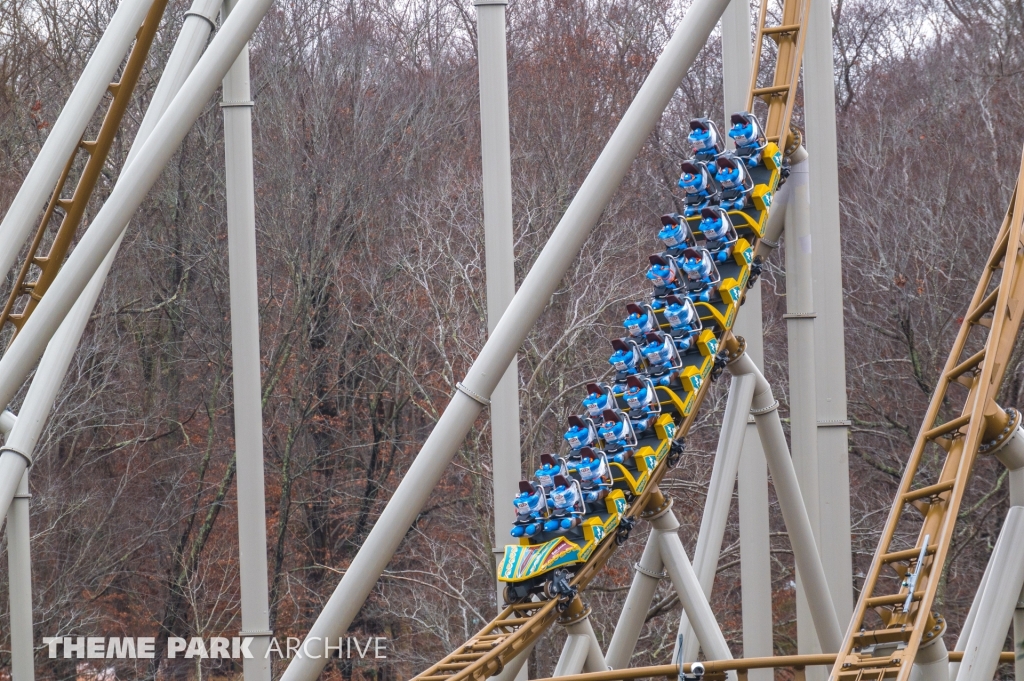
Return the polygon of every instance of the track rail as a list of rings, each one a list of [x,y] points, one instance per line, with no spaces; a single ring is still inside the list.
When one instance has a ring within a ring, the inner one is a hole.
[[[942,621],[932,607],[952,538],[957,515],[979,451],[993,449],[1014,431],[1021,417],[1017,411],[1005,411],[995,403],[1019,331],[1024,310],[1024,245],[1021,226],[1024,219],[1024,158],[1014,194],[928,408],[897,493],[832,675],[834,681],[886,680],[907,681],[919,646],[943,632]],[[944,462],[937,480],[916,482],[923,458],[933,452]],[[912,523],[920,526],[914,546],[895,547],[897,531]],[[960,415],[943,422],[941,412],[950,413],[950,405],[960,405]],[[878,612],[880,625],[868,620],[870,612]],[[885,582],[883,572],[889,566],[892,578]],[[972,351],[982,339],[982,349]],[[953,385],[965,390],[951,391]]]
[[[0,331],[9,323],[15,327],[15,336],[23,326],[59,272],[89,203],[147,58],[168,0],[155,0],[136,35],[136,39],[119,80],[107,86],[112,97],[95,140],[83,140],[76,146],[60,176],[58,182],[39,224],[27,255],[0,315]],[[87,154],[88,158],[80,175],[71,198],[61,198],[80,151]],[[57,211],[64,213],[45,255],[40,254],[51,221]],[[29,280],[35,269],[38,273],[36,279]],[[17,310],[20,301],[23,305]]]
[[[756,99],[762,99],[767,106],[765,132],[767,139],[790,153],[800,145],[800,133],[789,128],[798,85],[810,0],[782,0],[782,24],[768,25],[767,2],[763,3],[758,26],[754,65],[747,110],[752,111]],[[443,659],[414,678],[418,681],[482,681],[500,672],[506,664],[536,641],[559,617],[556,602],[550,599],[509,606],[471,638]],[[617,547],[612,535],[604,539],[589,560],[578,569],[571,583],[581,592],[600,571]],[[662,461],[652,474],[651,483],[631,503],[624,516],[633,519],[640,518],[669,467],[667,461]],[[769,67],[762,44],[767,37],[778,45],[771,86],[758,87],[761,66]],[[706,380],[697,391],[695,405],[683,422],[676,424],[675,440],[681,440],[689,432],[710,385]],[[723,332],[720,342],[729,335],[734,319]],[[757,238],[752,244],[756,253]]]

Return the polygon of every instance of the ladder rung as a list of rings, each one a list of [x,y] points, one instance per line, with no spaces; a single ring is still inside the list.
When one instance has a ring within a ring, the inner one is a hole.
[[[791,85],[785,85],[773,86],[761,88],[757,88],[753,90],[753,96],[757,97],[760,96],[778,94],[789,91],[791,89]]]
[[[467,664],[463,663],[446,663],[437,665],[436,669],[443,671],[460,671],[468,666]]]
[[[430,675],[428,676],[423,676],[417,677],[418,681],[443,681],[452,677],[452,675]]]
[[[971,416],[968,414],[951,420],[924,433],[925,440],[933,440],[938,437],[954,431],[969,423]]]
[[[510,618],[493,622],[495,628],[500,627],[521,626],[530,620],[529,616],[520,618]]]
[[[98,140],[86,141],[83,140],[80,144],[81,148],[91,155],[92,155],[98,143]]]
[[[801,28],[800,24],[791,24],[787,25],[781,25],[762,28],[762,35],[768,35],[790,33],[795,33]]]
[[[482,657],[486,653],[459,653],[450,655],[448,659],[454,660],[458,660],[473,661],[478,659]]]
[[[871,608],[880,606],[901,604],[906,601],[906,594],[895,594],[868,598],[865,602],[866,607]],[[913,600],[917,601],[924,597],[924,591],[916,591],[913,595]]]
[[[987,349],[983,348],[963,362],[957,365],[946,374],[946,380],[952,381],[963,374],[979,365],[985,358]]]
[[[933,497],[939,494],[951,490],[955,482],[954,478],[949,480],[915,490],[913,490],[903,495],[903,502],[908,503],[920,499]]]
[[[120,81],[115,83],[108,83],[107,89],[115,98],[121,86]]]
[[[920,548],[912,548],[904,550],[881,555],[881,564],[888,564],[916,558],[920,555]],[[937,550],[937,545],[930,545],[926,551],[926,555],[933,555]]]
[[[978,305],[978,306],[967,315],[966,320],[972,323],[977,323],[981,317],[991,310],[995,303],[998,296],[999,287],[995,287]]]
[[[62,198],[57,200],[57,205],[61,208],[66,212],[73,204],[73,199],[64,199]]]

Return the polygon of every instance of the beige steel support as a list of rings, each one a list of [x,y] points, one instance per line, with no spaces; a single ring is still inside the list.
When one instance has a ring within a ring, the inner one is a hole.
[[[807,511],[804,505],[799,484],[777,411],[778,407],[770,386],[744,351],[737,339],[726,339],[726,348],[731,357],[727,369],[734,375],[753,374],[757,381],[751,407],[783,516],[793,549],[795,562],[806,588],[816,632],[822,648],[827,651],[838,649],[842,636],[831,600]]]
[[[271,681],[269,600],[264,473],[260,341],[255,203],[252,140],[249,50],[245,45],[222,81],[222,110],[224,122],[225,188],[228,243],[235,456],[237,467],[237,512],[241,619],[241,636],[252,637],[252,656],[242,661],[244,681]],[[228,19],[238,0],[225,0],[221,16]]]
[[[589,618],[591,609],[583,604],[579,597],[575,597],[558,621],[566,630],[568,634],[563,650],[553,673],[554,677],[574,675],[584,671],[589,673],[605,671],[609,668],[602,653],[599,643]]]
[[[744,656],[770,656],[772,652],[771,570],[769,537],[767,468],[753,421],[749,419],[743,439],[738,477],[743,652]],[[722,37],[724,110],[726,123],[732,114],[746,108],[751,68],[751,21],[749,0],[732,0],[723,15],[721,23]],[[759,280],[747,293],[742,314],[738,316],[733,332],[747,339],[747,351],[758,367],[763,367],[763,339],[761,301],[761,284]],[[749,672],[749,681],[772,681],[772,671],[759,669]],[[771,214],[786,212],[776,201]]]
[[[11,655],[11,681],[34,681],[34,648],[30,536],[30,497],[27,470],[23,475],[14,499],[7,513],[7,537],[10,615],[11,627],[10,637]]]
[[[804,57],[804,115],[808,145],[813,151],[809,181],[811,222],[810,233],[814,249],[813,270],[816,319],[814,323],[815,393],[817,417],[817,445],[819,489],[829,491],[818,498],[819,546],[832,598],[841,622],[848,622],[853,612],[852,560],[850,511],[847,408],[837,146],[833,60],[832,3],[828,0],[811,0]]]
[[[671,500],[661,504],[649,504],[662,509],[650,519],[652,527],[659,532],[659,547],[666,570],[674,586],[684,611],[691,622],[697,638],[706,655],[718,659],[728,659],[732,657],[731,652],[699,583],[677,533],[680,524],[671,509]],[[653,498],[665,498],[658,492]]]
[[[506,42],[506,0],[476,0],[480,104],[483,207],[488,334],[493,331],[515,293],[514,251]],[[515,516],[511,501],[518,492],[518,482],[522,476],[520,434],[519,386],[517,357],[514,358],[492,394],[489,412],[491,424],[495,554],[508,540]],[[503,601],[503,585],[498,581],[496,602],[499,612]]]
[[[606,661],[611,669],[622,669],[628,667],[660,580],[666,576],[660,552],[658,530],[651,529],[641,557],[636,565],[633,580],[607,650]]]
[[[1024,584],[1024,507],[1014,506],[1009,510],[990,560],[991,571],[982,594],[976,618],[968,639],[956,681],[991,681],[998,665],[1000,652],[1012,619],[1018,598]]]
[[[785,218],[786,291],[787,312],[784,316],[787,322],[790,419],[790,434],[792,458],[816,543],[820,542],[819,513],[819,478],[817,444],[815,333],[815,315],[808,159],[792,162],[791,173],[785,185],[790,188]],[[798,650],[800,654],[814,654],[822,652],[815,629],[802,574],[798,568],[796,576],[796,587]],[[825,675],[820,668],[808,671],[808,681],[822,681]]]
[[[501,672],[489,678],[495,681],[515,681],[519,676],[520,672],[526,674],[525,666],[536,644],[535,640],[505,665]]]
[[[732,377],[721,428],[719,440],[694,554],[693,568],[705,597],[710,600],[736,481],[754,386],[754,378],[750,376]],[[678,633],[684,642],[683,661],[696,660],[698,647],[685,610],[681,615]]]
[[[949,666],[949,656],[942,634],[921,647],[915,659],[914,666],[910,677],[911,681],[950,681],[948,674]]]
[[[1018,419],[1012,435],[1001,444],[990,451],[1008,470],[1010,506],[1024,506],[1024,419]],[[1024,588],[1022,588],[1013,614],[1013,650],[1015,654],[1015,678],[1019,681],[1024,681]],[[979,592],[983,589],[979,585]],[[966,638],[962,632],[961,637]]]

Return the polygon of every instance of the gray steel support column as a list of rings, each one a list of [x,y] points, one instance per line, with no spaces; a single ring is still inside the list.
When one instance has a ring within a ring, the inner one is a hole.
[[[313,681],[326,665],[317,642],[343,635],[441,476],[528,333],[548,303],[652,129],[723,12],[726,0],[696,0],[690,7],[631,104],[496,327],[386,507],[307,636],[310,651],[301,650],[286,670],[281,681]]]
[[[1024,583],[1024,507],[1014,506],[1009,510],[990,560],[991,571],[986,581],[972,629],[969,635],[956,681],[991,681],[998,665],[998,658],[1012,620],[1015,607]]]
[[[921,645],[915,657],[911,672],[910,681],[950,681],[948,674],[949,663],[948,652],[941,634],[939,637],[925,644]]]
[[[705,595],[702,590],[678,534],[679,523],[669,504],[660,514],[650,519],[653,528],[658,531],[660,552],[667,572],[677,593],[680,602],[691,623],[701,647],[708,659],[723,660],[732,659],[732,654]],[[678,654],[674,651],[673,660]]]
[[[271,4],[273,0],[240,0],[188,77],[133,161],[126,164],[113,190],[35,310],[0,361],[0,409],[7,406],[42,353],[48,342],[121,236],[130,219],[199,115]]]
[[[508,663],[507,663],[499,674],[489,678],[495,681],[513,681],[518,678],[520,672],[526,673],[524,668],[537,642],[536,640],[518,654]]]
[[[0,513],[6,513],[28,463],[81,337],[88,322],[123,235],[123,230],[81,295],[48,344],[25,399],[18,434],[12,433],[5,446],[14,447],[9,451],[0,451]],[[197,0],[190,10],[159,82],[126,161],[127,168],[155,126],[155,120],[161,116],[204,50],[216,15],[217,0]]]
[[[955,645],[954,650],[961,653],[965,651],[979,611],[982,598],[992,570],[991,556],[977,588],[966,618],[962,626]],[[961,663],[951,661],[948,666],[948,681],[955,681],[959,672]],[[1002,535],[999,536],[992,555],[998,547]]]
[[[31,234],[55,188],[61,174],[125,56],[153,0],[122,0],[118,6],[57,119],[54,123],[40,151],[0,224],[0,277],[5,276],[24,244]]]
[[[819,490],[818,511],[819,545],[830,590],[840,621],[846,622],[852,617],[854,601],[853,597],[848,445],[848,427],[845,362],[843,295],[835,99],[833,64],[831,0],[811,0],[803,67],[805,100],[804,107],[807,143],[813,151],[812,172],[809,179],[811,226],[810,231],[815,251],[813,270],[816,320],[814,324],[815,394],[817,409],[817,443]]]
[[[750,376],[732,377],[712,472],[694,555],[693,568],[705,597],[710,600],[736,481],[754,386],[754,378]],[[693,661],[697,659],[698,646],[685,610],[681,616],[678,632],[684,642],[683,661]]]
[[[790,389],[790,436],[793,461],[816,543],[820,538],[818,510],[820,496],[817,451],[817,425],[815,387],[815,319],[813,290],[813,267],[808,160],[792,163],[791,174],[786,183],[791,192],[785,218],[786,292],[787,309],[788,361]],[[815,654],[821,652],[815,632],[802,574],[798,568],[796,578],[798,653]],[[815,667],[807,671],[809,681],[824,680],[824,667]]]
[[[584,634],[569,633],[555,667],[551,677],[558,677],[576,675],[582,672],[589,654],[591,644],[589,638]]]
[[[744,353],[727,364],[727,368],[732,375],[753,374],[757,381],[751,408],[790,539],[797,568],[802,576],[810,604],[814,624],[821,647],[825,652],[837,652],[842,643],[842,634],[831,598],[798,480],[778,414],[778,404],[768,383],[749,357]]]
[[[992,453],[1008,468],[1010,506],[1024,506],[1024,424],[1019,424],[1013,435]],[[1019,681],[1024,681],[1024,588],[1022,588],[1013,614],[1013,650],[1016,654],[1015,661],[1015,678]]]
[[[5,410],[0,413],[0,435],[6,436],[13,428],[16,422],[16,416],[10,411]]]
[[[737,488],[739,509],[741,594],[744,657],[766,657],[773,655],[773,632],[768,480],[767,465],[754,420],[748,416],[741,457]],[[758,368],[763,367],[763,337],[761,331],[761,281],[748,291],[742,313],[738,318],[734,331],[743,336],[747,342],[747,353]],[[774,676],[771,669],[748,671],[748,681],[772,681]]]
[[[658,530],[652,529],[648,536],[641,558],[635,566],[634,578],[604,658],[611,669],[621,669],[628,668],[634,651],[660,580],[666,576],[659,546]]]
[[[743,636],[743,656],[748,657],[770,656],[773,652],[772,641],[771,564],[769,536],[767,468],[753,422],[748,420],[742,448],[738,478]],[[732,0],[722,18],[723,85],[726,122],[731,114],[745,109],[750,79],[751,60],[751,17],[749,0]],[[763,338],[761,306],[761,285],[758,281],[747,293],[742,313],[738,316],[734,332],[746,339],[748,353],[758,367],[763,367]],[[748,671],[749,681],[773,681],[772,669]],[[785,206],[776,204],[772,212],[784,214]]]
[[[511,179],[511,166],[505,18],[507,0],[476,0],[480,101],[482,174],[488,332],[492,333],[515,293],[514,251]],[[518,492],[518,481],[522,478],[517,357],[512,361],[491,396],[492,467],[495,549],[507,543],[515,517],[511,501]],[[497,581],[497,606],[500,611],[503,600],[503,585]]]
[[[11,681],[34,681],[34,648],[31,569],[28,471],[23,474],[14,500],[7,514],[7,540],[9,575],[9,591],[11,634],[10,638],[11,652]]]
[[[228,239],[235,448],[237,467],[237,487],[241,613],[242,636],[252,637],[252,657],[243,661],[244,681],[271,681],[271,660],[267,653],[271,635],[269,615],[263,445],[262,403],[254,182],[253,171],[249,50],[245,45],[224,78],[222,108],[224,120],[226,209]],[[226,0],[222,17],[229,18],[236,5],[236,0]]]

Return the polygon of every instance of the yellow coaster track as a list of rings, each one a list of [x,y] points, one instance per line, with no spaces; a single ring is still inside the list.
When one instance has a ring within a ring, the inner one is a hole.
[[[780,147],[793,152],[800,144],[799,132],[789,128],[800,71],[810,0],[785,0],[782,4],[782,25],[768,25],[766,2],[760,13],[748,109],[752,112],[756,99],[762,99],[767,106],[767,115],[762,114],[765,136],[781,161]],[[513,658],[526,649],[560,617],[555,599],[509,605],[475,635],[443,659],[414,678],[420,681],[482,681],[500,672]],[[657,486],[670,465],[664,458],[652,472],[649,484],[632,501],[622,517],[632,520],[657,512],[665,501]],[[708,320],[716,323],[718,348],[732,339],[731,330],[745,294],[749,268],[745,268],[731,304],[709,313]],[[576,572],[570,584],[582,591],[600,571],[617,547],[614,538],[617,528],[603,541],[589,558]],[[754,253],[764,229],[771,203],[769,199],[762,210],[730,211],[734,226],[747,237]],[[681,440],[689,431],[711,382],[704,380],[688,399],[681,418],[676,418],[674,440]],[[762,44],[766,37],[776,42],[777,52],[771,85],[758,86],[761,63],[770,68]],[[775,192],[780,181],[780,168],[776,168],[767,182],[769,192]],[[567,617],[581,606],[577,597],[570,606]]]
[[[907,681],[919,647],[944,631],[941,616],[931,611],[953,534],[958,512],[979,451],[992,451],[1013,433],[1022,416],[1014,410],[1003,410],[996,403],[1024,313],[1024,243],[1021,238],[1024,209],[1024,159],[1013,197],[934,393],[910,457],[831,677],[836,681],[850,681],[894,679]],[[935,455],[944,463],[937,480],[917,480],[921,463],[926,455]],[[904,535],[908,524],[920,525],[915,545],[897,546],[897,529]],[[942,422],[940,411],[960,404],[960,416]],[[891,570],[886,580],[885,567]]]
[[[21,329],[59,272],[90,200],[147,58],[168,0],[155,0],[136,35],[135,41],[119,80],[107,86],[112,97],[95,140],[82,140],[71,154],[37,228],[36,233],[0,316],[0,331],[9,323],[15,327],[15,334]],[[61,197],[80,150],[89,155],[70,199]],[[51,220],[58,209],[63,216],[45,255],[39,254]],[[39,271],[35,280],[28,280],[34,269]]]

